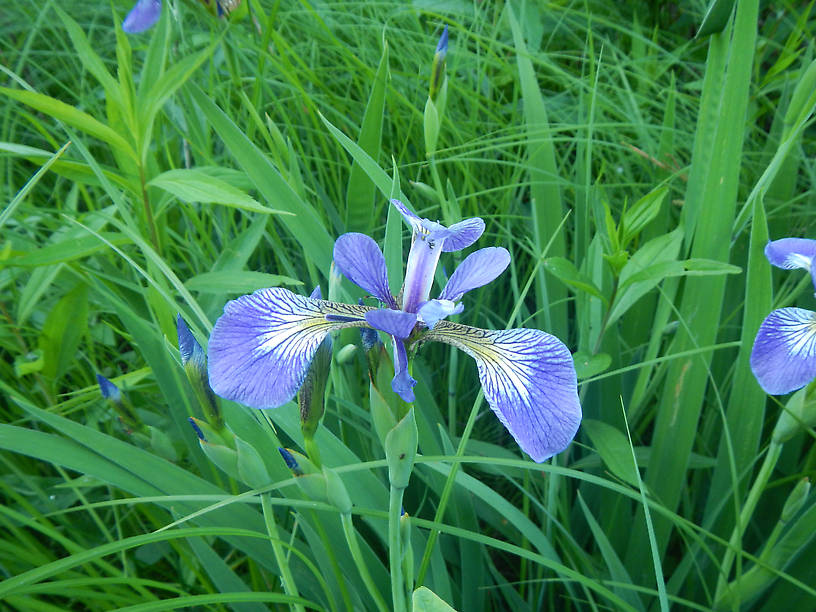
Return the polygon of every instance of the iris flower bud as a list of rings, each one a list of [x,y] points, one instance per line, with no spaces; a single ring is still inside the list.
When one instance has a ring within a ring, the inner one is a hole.
[[[181,361],[188,379],[207,419],[212,426],[219,431],[224,430],[224,423],[217,400],[210,386],[207,371],[207,358],[206,354],[191,332],[180,313],[177,317],[177,324],[178,342]]]

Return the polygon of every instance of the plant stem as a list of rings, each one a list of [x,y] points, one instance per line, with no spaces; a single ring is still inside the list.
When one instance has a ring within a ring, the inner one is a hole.
[[[714,599],[715,603],[721,599],[727,586],[732,564],[736,554],[737,547],[741,545],[741,539],[763,491],[775,467],[782,450],[782,445],[772,439],[761,468],[754,482],[743,507],[738,517],[722,561]]]
[[[456,476],[461,462],[454,462],[451,466],[434,518],[434,523],[440,523],[443,519],[446,508],[451,495]],[[483,396],[481,388],[475,401],[459,443],[455,457],[459,458],[463,456],[467,442],[472,432]],[[431,553],[439,534],[439,530],[432,530],[428,538],[416,580],[416,585],[421,586],[429,566]]]
[[[341,516],[341,521],[349,549],[357,567],[361,578],[380,612],[388,612],[389,609],[385,600],[376,585],[363,558],[359,544],[357,534],[353,525],[351,513],[343,513]]]
[[[389,562],[391,577],[392,609],[396,612],[406,612],[406,604],[404,596],[405,590],[403,583],[402,568],[402,556],[400,532],[400,519],[404,489],[391,486],[390,491],[389,520],[389,531],[388,535],[389,545]]]
[[[286,557],[280,544],[280,539],[275,521],[272,505],[269,500],[269,494],[262,494],[261,498],[263,513],[267,530],[273,550],[274,557],[281,573],[281,580],[285,594],[295,597],[300,597],[290,570]],[[304,607],[300,604],[294,604],[294,609],[300,612],[305,612]]]

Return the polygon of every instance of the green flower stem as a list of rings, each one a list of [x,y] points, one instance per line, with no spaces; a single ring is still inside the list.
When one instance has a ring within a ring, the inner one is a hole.
[[[727,586],[728,578],[737,550],[740,545],[742,537],[761,495],[765,488],[780,456],[782,448],[782,444],[772,440],[770,444],[761,468],[754,482],[735,525],[721,564],[714,600],[716,602],[721,599]]]
[[[441,523],[451,495],[456,476],[461,463],[457,461],[452,464],[434,518],[434,523]],[[459,443],[455,457],[459,458],[464,456],[465,448],[473,429],[483,397],[483,392],[481,388],[475,401]],[[439,534],[439,530],[432,530],[429,535],[415,583],[418,587],[422,585],[430,563],[431,553]]]
[[[385,600],[376,585],[363,558],[356,531],[353,525],[351,513],[341,513],[341,521],[348,546],[353,559],[358,569],[360,576],[374,601],[377,607],[380,612],[388,612],[389,608]]]
[[[295,597],[299,597],[298,591],[282,548],[280,544],[280,539],[274,517],[272,506],[269,499],[269,494],[262,494],[261,498],[263,513],[266,525],[276,562],[281,572],[281,579],[285,594]],[[305,608],[300,604],[294,604],[294,609],[300,612],[305,612]]]
[[[402,565],[402,556],[400,532],[400,518],[404,489],[391,486],[390,491],[389,520],[389,531],[388,535],[389,547],[389,562],[391,577],[392,609],[396,612],[406,612],[405,589],[403,584]]]

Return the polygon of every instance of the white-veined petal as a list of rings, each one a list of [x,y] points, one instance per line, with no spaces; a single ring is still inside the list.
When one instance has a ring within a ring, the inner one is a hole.
[[[500,331],[479,329],[441,320],[424,338],[441,341],[460,348],[476,360],[480,379],[488,403],[519,445],[534,461],[541,462],[565,449],[576,434],[582,415],[577,390],[577,381],[572,357],[566,346],[555,337],[540,330],[522,328]]]
[[[343,327],[365,326],[365,314],[372,308],[325,301],[303,297],[281,287],[260,290],[227,303],[212,332],[208,347],[208,368],[210,385],[219,396],[256,408],[272,408],[282,405],[294,397],[305,377],[314,354],[329,331]]]
[[[768,394],[775,395],[785,394],[800,388],[807,384],[816,377],[816,313],[805,309],[790,307],[772,311],[761,324],[753,346],[750,361],[751,368],[760,385]]]

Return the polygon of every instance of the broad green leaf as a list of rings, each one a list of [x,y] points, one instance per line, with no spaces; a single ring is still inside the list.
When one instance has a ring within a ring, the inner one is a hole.
[[[370,178],[363,172],[355,160],[350,170],[346,194],[346,210],[345,221],[346,231],[356,231],[368,233],[378,220],[375,211],[381,211],[384,204],[382,201],[375,203],[375,187]],[[381,147],[382,124],[385,111],[385,94],[388,75],[388,46],[385,42],[366,108],[357,144],[376,161]]]
[[[421,586],[413,592],[412,599],[413,612],[455,612],[455,609],[449,605],[432,591],[425,586]]]
[[[615,476],[636,487],[638,486],[638,479],[633,462],[632,452],[626,435],[615,427],[604,422],[585,418],[582,422],[582,427],[589,437],[606,466]]]
[[[244,271],[232,270],[230,271],[217,271],[200,274],[191,278],[184,283],[188,290],[214,294],[251,293],[259,289],[284,285],[303,285],[301,281],[284,276],[251,271]]]
[[[292,213],[268,208],[258,203],[255,199],[224,181],[200,169],[177,169],[167,171],[153,178],[148,184],[162,189],[189,203],[210,203],[223,205],[258,213],[291,215]]]
[[[251,179],[262,196],[277,207],[294,215],[282,217],[281,221],[289,230],[302,247],[304,252],[323,273],[327,275],[332,259],[333,242],[315,210],[305,202],[301,200],[257,146],[248,139],[228,116],[222,112],[202,90],[195,86],[190,86],[189,91],[210,124],[219,135],[230,152]]]
[[[15,256],[0,262],[0,267],[7,266],[19,266],[28,267],[48,265],[67,262],[82,258],[97,252],[110,248],[98,238],[94,236],[71,237],[73,238],[43,247],[33,252]],[[110,232],[101,232],[101,236],[112,244],[119,246],[131,242],[128,238],[118,233]]]
[[[549,254],[559,258],[566,255],[565,233],[559,229],[565,213],[561,195],[560,183],[562,179],[557,164],[555,146],[544,97],[539,86],[537,71],[534,66],[515,11],[513,4],[507,4],[505,9],[512,33],[515,52],[519,84],[521,88],[526,136],[524,143],[526,150],[525,168],[529,174],[533,238],[536,254],[543,254],[545,247],[550,244]],[[557,283],[549,282],[543,271],[539,271],[535,281],[538,304],[547,304],[539,318],[542,326],[557,335],[567,334],[566,290]],[[527,7],[527,13],[538,13],[531,7]],[[530,22],[538,22],[538,19],[527,17]],[[526,15],[521,14],[522,24]]]
[[[138,125],[142,132],[139,136],[139,151],[143,157],[147,154],[150,145],[155,119],[165,102],[183,85],[205,60],[209,58],[219,43],[220,43],[220,36],[199,53],[182,58],[156,80],[151,88],[137,97]]]
[[[668,193],[668,185],[661,185],[642,197],[623,214],[622,224],[623,234],[621,248],[626,249],[630,242],[641,233],[642,230],[657,216]]]
[[[606,298],[589,277],[579,271],[571,261],[561,257],[552,257],[544,260],[543,267],[566,285],[572,289],[584,292],[598,298],[606,303]]]
[[[48,314],[39,339],[39,345],[44,358],[43,374],[54,382],[63,376],[75,358],[80,341],[87,330],[88,312],[88,288],[84,283],[80,283],[59,300]]]
[[[698,38],[721,32],[724,28],[733,10],[736,0],[710,0],[710,1],[696,36]]]
[[[573,356],[577,377],[580,380],[592,377],[608,369],[611,364],[612,360],[611,356],[605,353],[593,355],[582,351],[578,351]]]
[[[63,122],[96,138],[125,153],[135,159],[136,155],[132,147],[122,136],[105,124],[86,113],[66,103],[46,95],[35,92],[0,87],[0,93],[12,99],[27,105],[45,114]]]

